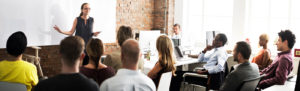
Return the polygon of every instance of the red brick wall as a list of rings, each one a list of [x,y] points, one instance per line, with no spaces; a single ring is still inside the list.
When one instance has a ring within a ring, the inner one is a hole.
[[[117,0],[116,15],[116,21],[117,25],[116,30],[117,30],[119,26],[124,25],[131,26],[133,30],[146,30],[157,29],[161,30],[164,28],[165,20],[164,22],[165,10],[165,0]],[[39,55],[41,59],[41,65],[45,76],[51,77],[59,73],[61,69],[60,57],[58,54],[59,46],[57,45],[53,45],[51,46],[41,46],[42,49],[39,51]],[[171,31],[173,23],[174,23],[174,0],[167,0],[167,8],[166,6],[167,12],[167,31]],[[114,50],[118,47],[116,43],[106,43],[105,46],[105,54],[109,53]],[[5,49],[0,49],[0,60],[7,59],[10,57],[7,54]],[[28,54],[34,55],[34,50],[28,47],[25,53]],[[167,32],[170,33],[172,32]]]
[[[157,29],[162,31],[162,33],[164,29],[165,31],[165,33],[170,34],[172,29],[172,27],[174,23],[174,2],[176,1],[172,0],[155,0],[155,5],[154,3],[155,10],[154,8],[154,13],[153,13],[155,18],[154,19],[154,29]],[[166,28],[164,27],[167,26]],[[166,14],[168,15],[165,15]]]
[[[132,27],[133,30],[151,30],[153,27],[153,21],[154,17],[152,13],[153,13],[154,9],[154,1],[156,0],[117,0],[117,11],[116,16],[117,28],[118,30],[119,26],[124,25]]]

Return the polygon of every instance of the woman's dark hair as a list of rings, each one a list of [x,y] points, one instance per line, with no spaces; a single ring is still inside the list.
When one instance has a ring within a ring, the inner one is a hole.
[[[80,8],[81,12],[79,16],[79,17],[83,15],[82,10],[84,7],[84,6],[88,4],[89,3],[83,3],[81,6],[81,10]]]
[[[95,38],[91,38],[93,39],[90,39],[88,43],[87,42],[86,50],[89,57],[94,63],[96,70],[98,67],[98,66],[100,59],[104,52],[104,48],[103,43],[100,39]]]
[[[277,34],[279,35],[279,36],[282,40],[282,42],[286,40],[288,41],[288,46],[291,50],[292,49],[296,41],[295,40],[296,38],[294,34],[289,30],[283,30]]]

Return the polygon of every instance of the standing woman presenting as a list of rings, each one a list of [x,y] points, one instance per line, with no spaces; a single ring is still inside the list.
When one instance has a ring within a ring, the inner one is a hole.
[[[59,27],[55,25],[54,28],[56,30],[60,33],[67,35],[73,35],[73,34],[75,31],[76,30],[75,36],[79,36],[83,38],[86,45],[87,43],[92,37],[92,36],[96,36],[101,32],[93,32],[93,26],[94,20],[93,18],[89,16],[90,9],[91,9],[88,3],[83,3],[81,6],[81,12],[79,16],[79,17],[76,18],[73,23],[72,29],[69,31],[62,31]],[[88,64],[88,57],[86,51],[84,51],[86,55],[83,61],[82,65],[84,65]]]

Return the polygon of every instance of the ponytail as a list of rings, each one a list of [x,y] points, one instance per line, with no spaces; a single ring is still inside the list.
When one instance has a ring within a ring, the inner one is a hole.
[[[84,5],[87,5],[89,3],[83,3],[81,6],[81,12],[79,16],[79,17],[83,15],[82,10],[84,7]]]
[[[81,12],[79,16],[80,17],[84,14]]]
[[[91,38],[87,44],[86,49],[88,55],[92,62],[93,60],[95,67],[96,70],[98,67],[100,59],[101,61],[101,56],[102,56],[104,52],[104,48],[103,43],[100,39],[92,38]]]

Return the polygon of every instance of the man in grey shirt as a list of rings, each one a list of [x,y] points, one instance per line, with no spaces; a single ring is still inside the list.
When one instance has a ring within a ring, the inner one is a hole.
[[[248,79],[252,79],[256,78],[260,76],[259,71],[259,69],[257,65],[249,62],[249,58],[251,54],[251,49],[249,45],[245,42],[237,42],[233,52],[234,60],[235,61],[236,61],[239,63],[235,69],[230,73],[228,75],[225,80],[225,81],[222,85],[220,89],[220,91],[237,91],[240,85],[241,86],[243,82],[243,81]]]

